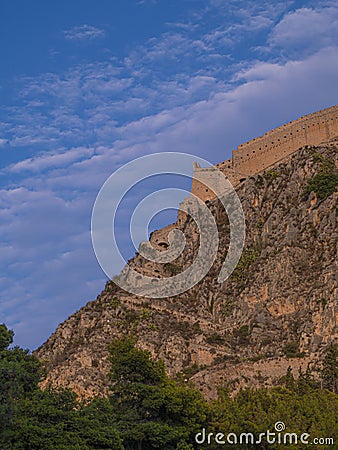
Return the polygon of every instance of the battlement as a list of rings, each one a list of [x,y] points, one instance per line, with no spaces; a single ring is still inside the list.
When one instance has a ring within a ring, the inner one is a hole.
[[[300,148],[306,145],[318,145],[321,143],[329,141],[338,136],[338,105],[307,115],[267,132],[262,136],[251,140],[238,146],[232,153],[232,158],[229,159],[216,165],[228,178],[235,188],[240,182],[249,176],[254,175],[279,162]],[[215,197],[214,193],[207,188],[202,182],[194,178],[193,179],[191,192],[203,200],[203,201],[210,200]],[[206,169],[194,165],[194,173],[198,179],[206,179],[212,175],[212,168]]]

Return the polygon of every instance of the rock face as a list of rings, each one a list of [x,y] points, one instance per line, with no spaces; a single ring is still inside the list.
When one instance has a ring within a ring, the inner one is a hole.
[[[244,386],[277,385],[289,365],[297,371],[299,367],[316,369],[328,344],[337,339],[338,297],[337,284],[337,189],[327,189],[330,177],[317,177],[329,172],[334,184],[337,180],[337,157],[338,141],[334,140],[316,147],[304,147],[272,169],[247,178],[237,189],[244,210],[246,222],[246,245],[239,264],[229,279],[222,284],[218,284],[217,277],[229,244],[229,225],[225,211],[217,200],[206,202],[218,225],[220,245],[217,259],[206,277],[192,289],[176,297],[155,300],[135,296],[122,291],[112,282],[108,282],[100,295],[66,320],[36,353],[46,364],[48,372],[47,382],[72,388],[81,395],[88,396],[105,393],[108,385],[107,374],[109,367],[107,347],[113,338],[132,332],[136,337],[138,346],[150,350],[155,358],[162,358],[170,374],[190,379],[209,397],[215,396],[217,385],[227,383],[235,391]],[[157,278],[177,273],[191,264],[199,244],[197,228],[191,218],[181,218],[175,225],[185,233],[187,244],[183,254],[173,263],[150,265],[137,254],[130,264],[140,272]],[[151,241],[156,248],[166,248],[166,237],[172,226],[153,233]]]

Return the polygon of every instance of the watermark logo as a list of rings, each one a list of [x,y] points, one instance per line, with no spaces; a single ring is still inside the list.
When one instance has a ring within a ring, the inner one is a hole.
[[[285,423],[281,421],[277,421],[274,425],[274,431],[267,430],[264,432],[255,434],[250,432],[234,433],[214,432],[207,433],[205,429],[195,435],[195,442],[200,445],[204,444],[213,445],[244,445],[273,444],[286,446],[287,445],[333,445],[335,440],[331,437],[315,437],[311,439],[311,435],[305,432],[300,434],[293,432],[286,432],[286,427]]]
[[[285,424],[284,423],[284,422],[279,421],[275,423],[274,427],[277,432],[281,432],[285,430],[286,428]]]
[[[222,283],[231,275],[239,260],[245,243],[245,221],[241,202],[235,190],[223,173],[204,159],[185,153],[168,152],[148,155],[134,160],[115,171],[103,185],[97,197],[93,208],[91,228],[92,242],[97,259],[105,274],[124,290],[133,294],[150,298],[161,298],[174,296],[189,290],[206,276],[215,261],[219,248],[218,230],[214,217],[204,201],[190,192],[175,188],[159,189],[142,200],[134,210],[130,224],[130,236],[137,247],[137,235],[145,237],[138,247],[138,251],[147,261],[164,264],[173,261],[181,255],[190,236],[185,236],[180,229],[172,229],[168,235],[169,248],[161,250],[155,249],[147,239],[149,224],[152,218],[162,210],[177,208],[183,193],[186,198],[180,205],[180,210],[190,216],[197,224],[199,235],[199,247],[193,263],[183,271],[170,277],[155,278],[141,274],[125,261],[119,249],[115,235],[115,223],[117,210],[123,198],[133,186],[151,177],[168,174],[185,176],[191,178],[191,170],[194,162],[196,167],[205,167],[205,169],[197,170],[194,175],[194,181],[202,183],[205,189],[214,193],[214,197],[221,202],[228,216],[230,229],[230,245],[218,276],[218,282]],[[114,276],[113,268],[117,261],[124,264],[124,268],[119,276]],[[161,205],[159,209],[156,205]]]

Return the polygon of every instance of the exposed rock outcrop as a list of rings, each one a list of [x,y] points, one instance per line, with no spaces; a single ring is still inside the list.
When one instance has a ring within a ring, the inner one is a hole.
[[[337,189],[326,196],[309,189],[309,181],[328,166],[332,174],[336,174],[338,141],[334,141],[317,147],[303,147],[286,161],[269,170],[247,178],[238,188],[237,192],[242,202],[247,226],[246,246],[239,264],[229,279],[222,284],[217,283],[217,276],[229,244],[229,229],[226,213],[217,200],[207,203],[218,225],[220,243],[218,257],[207,276],[192,289],[174,298],[148,299],[125,293],[110,281],[95,301],[90,302],[58,327],[56,331],[36,353],[46,364],[51,384],[71,387],[80,394],[87,396],[104,393],[108,386],[107,373],[109,369],[107,347],[112,338],[131,332],[137,337],[137,345],[150,350],[156,358],[162,358],[169,372],[174,376],[181,372],[186,379],[191,379],[209,396],[215,396],[217,385],[227,382],[235,391],[242,386],[272,385],[277,384],[289,365],[295,368],[318,367],[327,345],[337,338],[338,299],[337,266]],[[148,265],[139,254],[130,262],[137,271],[157,277],[168,276],[190,265],[198,248],[199,238],[196,227],[191,219],[187,218],[174,224],[186,234],[188,243],[182,255],[171,264]],[[167,246],[166,235],[170,228],[153,233],[151,241],[159,248]]]

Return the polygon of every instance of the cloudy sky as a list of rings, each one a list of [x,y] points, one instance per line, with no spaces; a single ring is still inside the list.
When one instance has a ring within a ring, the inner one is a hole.
[[[46,340],[60,322],[97,295],[104,286],[106,279],[95,258],[91,245],[90,222],[93,203],[102,184],[114,170],[136,157],[155,152],[174,151],[192,153],[216,163],[229,157],[232,148],[272,128],[306,114],[338,103],[338,6],[336,1],[166,0],[84,0],[80,2],[36,0],[32,3],[22,0],[3,0],[0,6],[0,156],[0,252],[0,320],[15,330],[17,344],[33,349]]]

